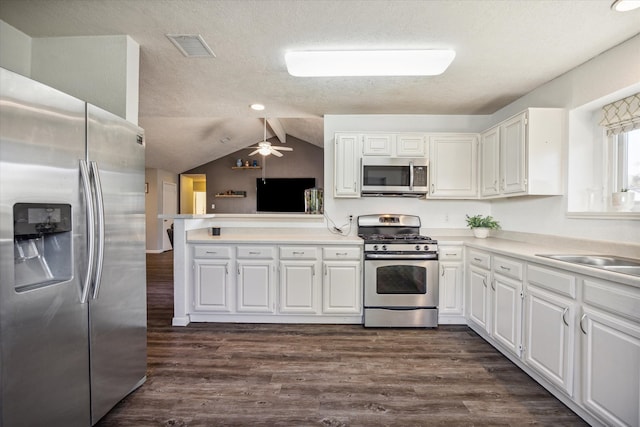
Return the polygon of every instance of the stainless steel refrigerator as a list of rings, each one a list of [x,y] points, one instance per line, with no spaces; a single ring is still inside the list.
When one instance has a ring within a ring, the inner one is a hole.
[[[66,94],[0,67],[0,426],[92,426],[124,397],[142,384],[146,377],[146,296],[144,142],[141,129],[114,115]]]

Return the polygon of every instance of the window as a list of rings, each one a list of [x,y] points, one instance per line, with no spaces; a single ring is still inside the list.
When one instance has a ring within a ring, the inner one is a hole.
[[[630,131],[611,136],[614,141],[614,159],[615,163],[614,167],[612,180],[613,184],[613,191],[619,191],[622,189],[635,192],[635,200],[640,202],[640,129]]]

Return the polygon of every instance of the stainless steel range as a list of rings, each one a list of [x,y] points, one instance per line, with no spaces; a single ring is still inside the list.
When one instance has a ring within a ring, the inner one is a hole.
[[[365,240],[364,261],[364,327],[437,327],[438,311],[438,258],[437,241],[420,234],[420,217],[409,215],[382,214],[358,216],[358,235]]]

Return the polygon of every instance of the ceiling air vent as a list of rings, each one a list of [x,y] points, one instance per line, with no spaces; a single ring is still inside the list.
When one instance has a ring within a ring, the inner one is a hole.
[[[185,57],[215,57],[214,53],[204,40],[201,35],[195,34],[168,34],[166,35]]]

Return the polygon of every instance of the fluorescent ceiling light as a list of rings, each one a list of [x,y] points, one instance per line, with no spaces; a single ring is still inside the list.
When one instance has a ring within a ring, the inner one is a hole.
[[[615,0],[612,5],[611,8],[617,11],[622,12],[630,11],[635,9],[640,8],[640,0]]]
[[[347,51],[293,51],[285,53],[285,59],[289,74],[299,77],[326,76],[425,76],[438,75],[444,72],[454,59],[456,51],[450,50],[369,50]]]

